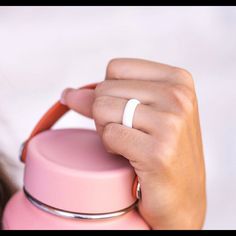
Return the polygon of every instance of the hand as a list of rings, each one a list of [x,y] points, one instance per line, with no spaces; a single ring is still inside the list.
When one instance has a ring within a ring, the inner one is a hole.
[[[62,102],[74,110],[94,119],[98,133],[102,138],[104,144],[108,151],[121,155],[129,160],[139,178],[142,193],[142,197],[138,206],[140,213],[152,229],[201,229],[204,222],[206,206],[205,177],[205,170],[197,101],[192,77],[188,71],[176,67],[139,59],[112,59],[107,67],[105,81],[101,82],[95,90],[83,89],[85,90],[66,89],[62,96]],[[133,121],[133,129],[121,125],[123,112],[127,99],[136,98],[141,102],[136,109]]]

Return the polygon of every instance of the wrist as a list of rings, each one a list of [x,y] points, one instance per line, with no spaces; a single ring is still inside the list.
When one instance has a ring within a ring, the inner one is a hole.
[[[174,210],[170,213],[164,216],[164,215],[157,217],[156,224],[153,224],[149,226],[154,230],[200,230],[203,228],[205,219],[206,211],[206,204],[207,203],[203,202],[200,207],[194,207],[189,210],[183,210],[185,209],[179,207]]]

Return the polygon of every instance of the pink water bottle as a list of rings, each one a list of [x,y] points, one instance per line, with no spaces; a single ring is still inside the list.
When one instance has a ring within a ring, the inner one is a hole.
[[[21,154],[21,160],[25,162],[24,179],[24,185],[23,189],[15,194],[6,205],[3,216],[3,227],[5,230],[26,229],[79,229],[123,229],[149,229],[149,227],[137,211],[137,178],[133,169],[127,160],[121,156],[108,153],[105,149],[99,136],[96,131],[87,129],[64,129],[54,130],[50,129],[57,120],[66,113],[69,109],[58,101],[41,119],[31,134],[28,140],[24,143]],[[97,84],[92,84],[80,88],[95,88]]]

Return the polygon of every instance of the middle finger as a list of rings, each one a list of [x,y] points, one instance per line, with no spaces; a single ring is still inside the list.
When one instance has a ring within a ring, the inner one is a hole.
[[[157,82],[153,81],[135,80],[106,80],[106,81],[99,83],[95,90],[95,97],[106,96],[110,96],[123,98],[127,100],[134,98],[138,99],[142,104],[149,105],[158,106],[158,110],[164,112],[177,112],[177,108],[172,105],[176,99],[173,95],[171,91],[172,86],[167,82]]]
[[[123,113],[125,106],[128,101],[127,99],[109,96],[101,96],[96,98],[93,104],[93,117],[101,134],[104,127],[110,123],[115,123],[122,124]],[[137,129],[143,132],[155,136],[156,134],[157,126],[160,132],[160,127],[166,127],[164,120],[165,113],[160,112],[150,105],[147,105],[140,103],[136,108],[133,119],[133,128]]]

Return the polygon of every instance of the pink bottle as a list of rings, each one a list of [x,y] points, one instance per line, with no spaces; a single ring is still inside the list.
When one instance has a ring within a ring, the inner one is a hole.
[[[33,131],[30,137],[25,144],[22,151],[22,161],[25,161],[24,182],[24,188],[13,196],[8,203],[5,208],[3,216],[3,227],[5,230],[26,229],[79,229],[93,230],[100,229],[150,229],[138,212],[136,207],[138,201],[133,192],[136,188],[135,182],[136,178],[134,170],[129,163],[124,157],[108,153],[105,149],[99,136],[96,131],[85,129],[66,129],[54,130],[50,129],[55,122],[65,113],[68,111],[68,108],[58,102],[45,114]],[[94,88],[96,84],[83,87],[84,88]]]

